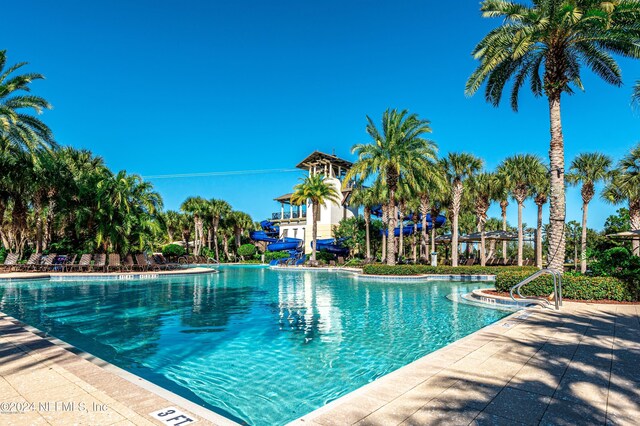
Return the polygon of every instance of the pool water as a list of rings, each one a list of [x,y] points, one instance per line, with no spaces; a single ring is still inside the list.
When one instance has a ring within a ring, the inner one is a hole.
[[[0,311],[5,313],[234,420],[255,425],[285,424],[371,381],[504,317],[507,312],[458,303],[445,298],[449,293],[461,293],[488,286],[482,283],[436,281],[419,283],[403,283],[364,281],[344,273],[277,271],[259,267],[221,267],[219,274],[167,277],[150,280],[65,282],[33,281],[0,284]]]

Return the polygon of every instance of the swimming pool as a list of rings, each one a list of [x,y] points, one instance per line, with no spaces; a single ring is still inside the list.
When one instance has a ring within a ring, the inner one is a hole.
[[[446,295],[488,286],[486,283],[433,281],[421,283],[399,283],[358,280],[348,274],[319,272],[276,271],[261,267],[222,267],[219,274],[166,277],[151,280],[66,282],[30,281],[0,284],[0,311],[5,313],[234,420],[256,425],[285,424],[383,375],[504,317],[510,313],[449,301]]]

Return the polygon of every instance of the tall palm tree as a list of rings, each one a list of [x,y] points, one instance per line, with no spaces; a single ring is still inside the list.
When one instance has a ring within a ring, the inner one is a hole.
[[[477,230],[480,234],[480,256],[481,266],[486,266],[486,253],[485,224],[487,220],[487,212],[492,201],[496,200],[496,183],[499,179],[492,173],[483,172],[472,176],[469,182],[470,193],[474,203],[474,208],[477,220]]]
[[[534,96],[546,96],[548,100],[551,138],[549,155],[551,172],[550,177],[550,222],[549,243],[551,252],[565,253],[564,219],[565,213],[564,142],[561,121],[561,97],[563,93],[572,94],[575,88],[582,89],[581,66],[586,66],[606,82],[618,86],[622,85],[621,72],[611,53],[634,58],[640,57],[637,41],[640,37],[640,2],[633,0],[604,1],[582,0],[537,0],[531,5],[507,1],[485,0],[480,4],[483,16],[489,18],[503,18],[503,24],[492,30],[475,47],[472,55],[481,62],[466,83],[466,94],[473,95],[486,81],[485,98],[496,107],[509,80],[514,82],[511,97],[511,107],[517,111],[520,89],[528,79]],[[550,256],[550,267],[558,271],[563,269],[563,256]]]
[[[510,194],[509,186],[506,180],[502,179],[496,179],[496,184],[495,189],[496,193],[496,197],[499,201],[500,206],[501,210],[502,226],[501,228],[503,232],[507,232],[507,208],[509,204],[509,200]],[[507,253],[507,240],[502,240],[502,254],[503,260],[506,264],[508,256]]]
[[[320,174],[316,174],[302,178],[302,182],[294,187],[294,191],[291,197],[291,202],[296,205],[301,205],[310,202],[311,204],[313,217],[312,220],[312,251],[311,260],[316,261],[317,232],[317,223],[320,219],[320,209],[325,203],[330,202],[338,204],[341,200],[341,195],[334,185],[326,181],[325,176]]]
[[[226,216],[231,213],[232,209],[230,204],[223,200],[214,198],[208,201],[208,215],[211,220],[211,225],[212,235],[214,242],[216,261],[219,262],[218,230],[220,225],[220,221]]]
[[[232,211],[229,215],[229,220],[232,225],[234,233],[236,244],[236,248],[240,248],[242,235],[248,230],[252,229],[254,224],[251,216],[244,212],[238,211]]]
[[[618,162],[617,168],[612,171],[612,177],[605,189],[602,196],[605,200],[614,204],[619,204],[627,200],[628,204],[631,230],[640,230],[640,143]],[[632,240],[632,251],[636,256],[640,256],[640,239],[636,238]]]
[[[607,156],[600,153],[581,153],[571,162],[570,172],[567,176],[567,183],[574,185],[582,184],[581,193],[583,204],[581,244],[581,272],[585,273],[587,269],[587,258],[586,254],[587,244],[587,222],[588,206],[595,194],[595,184],[609,178],[612,160]]]
[[[55,144],[52,132],[44,123],[33,115],[23,112],[28,109],[39,115],[45,109],[51,109],[51,106],[44,98],[30,94],[30,83],[45,78],[41,74],[33,73],[14,75],[15,72],[27,64],[26,62],[16,64],[5,69],[6,61],[6,50],[0,50],[0,139],[4,139],[15,146],[34,154],[36,150],[44,148],[48,149]]]
[[[464,189],[465,181],[477,173],[482,167],[483,161],[479,158],[467,153],[449,153],[447,157],[441,159],[441,164],[444,171],[451,195],[451,203],[449,207],[451,218],[452,235],[451,242],[451,254],[452,266],[458,266],[459,217]]]
[[[372,208],[380,205],[382,201],[380,191],[380,185],[375,185],[372,187],[366,187],[361,184],[357,184],[353,189],[348,203],[352,206],[363,206],[363,213],[365,224],[365,234],[366,256],[367,260],[371,258],[371,254],[370,231]]]
[[[541,166],[541,160],[537,156],[529,154],[519,154],[507,158],[498,166],[497,172],[501,179],[508,183],[511,193],[518,205],[518,266],[522,266],[523,262],[523,245],[524,237],[523,233],[522,214],[523,205],[526,198],[530,196],[534,180],[538,174]]]
[[[635,84],[632,95],[632,104],[636,105],[640,105],[640,80],[637,80]]]
[[[195,233],[193,238],[194,244],[194,255],[199,256],[204,243],[204,225],[203,218],[206,217],[208,204],[204,198],[197,196],[199,197],[189,197],[182,203],[181,208],[182,211],[192,216],[193,220]]]
[[[428,168],[419,171],[420,175],[417,188],[415,189],[419,206],[420,219],[422,227],[420,238],[421,252],[420,257],[426,259],[430,258],[428,243],[428,230],[427,215],[431,212],[432,204],[436,202],[438,198],[438,194],[445,192],[447,189],[446,181],[443,170],[439,163],[429,164]],[[432,220],[435,221],[435,216],[432,216]]]
[[[419,170],[427,169],[436,158],[437,147],[435,143],[423,137],[426,133],[431,133],[430,121],[419,118],[417,114],[409,114],[408,110],[398,111],[394,109],[384,111],[382,119],[382,130],[378,129],[371,118],[367,117],[368,124],[366,130],[372,140],[370,144],[357,144],[352,149],[352,153],[356,154],[358,159],[348,173],[345,180],[350,180],[357,177],[363,181],[373,175],[386,186],[388,191],[388,198],[386,206],[388,216],[387,233],[388,231],[386,260],[388,265],[396,265],[396,245],[393,237],[397,219],[396,212],[397,193],[400,183],[404,182],[411,187],[416,186]]]

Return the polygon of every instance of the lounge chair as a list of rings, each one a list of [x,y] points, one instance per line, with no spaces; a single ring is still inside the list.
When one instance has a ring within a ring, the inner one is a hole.
[[[144,254],[136,254],[135,257],[135,265],[134,267],[138,270],[143,271],[147,271],[149,268],[149,263],[147,259]]]
[[[471,258],[467,259],[464,265],[465,266],[473,266],[475,262],[475,259]]]
[[[80,272],[84,270],[87,271],[89,270],[91,263],[92,255],[90,254],[82,254],[78,264],[69,263],[66,267],[67,271],[77,270]]]
[[[127,271],[131,271],[134,269],[135,265],[132,254],[127,254],[123,263],[122,264],[123,270]]]
[[[99,254],[95,254],[94,257],[94,262],[92,266],[91,267],[91,271],[100,270],[105,271],[106,269],[106,254],[101,253]]]
[[[53,269],[54,260],[56,259],[57,255],[56,253],[51,253],[41,258],[41,263],[37,266],[37,270],[42,271],[47,271]]]
[[[8,253],[6,257],[5,256],[4,264],[0,265],[0,269],[4,271],[9,271],[15,270],[18,266],[17,262],[19,259],[19,255],[16,253]]]
[[[184,266],[180,264],[180,263],[168,261],[162,254],[159,254],[154,256],[155,259],[157,264],[163,265],[167,266],[167,269],[180,269]]]
[[[37,253],[32,253],[29,258],[25,264],[20,265],[20,269],[25,271],[34,270],[40,265],[40,262],[42,258],[42,255]]]
[[[60,267],[62,272],[66,272],[69,268],[72,264],[73,265],[77,257],[77,253],[72,256],[65,256],[65,257],[64,261],[60,264]]]
[[[147,259],[150,271],[151,270],[168,270],[170,266],[160,263],[157,262],[155,256],[151,255],[153,256],[148,256]]]
[[[114,269],[115,270],[121,271],[122,269],[120,255],[116,253],[111,253],[108,257],[108,264],[106,267],[106,271],[111,273]]]

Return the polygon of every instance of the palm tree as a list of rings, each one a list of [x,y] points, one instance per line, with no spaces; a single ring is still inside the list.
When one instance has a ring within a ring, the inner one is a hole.
[[[353,188],[349,201],[350,206],[363,206],[363,213],[365,224],[365,234],[366,256],[367,260],[371,258],[370,230],[371,220],[371,209],[381,204],[380,189],[380,185],[375,185],[372,187],[365,187],[360,183]]]
[[[536,266],[542,270],[543,264],[542,236],[543,222],[543,207],[548,201],[548,196],[550,189],[550,185],[549,176],[546,167],[541,162],[531,177],[531,186],[534,202],[537,207],[537,216],[536,239],[535,245],[536,253],[535,252]]]
[[[487,212],[492,201],[496,200],[496,181],[500,180],[493,174],[484,172],[472,176],[469,180],[469,185],[470,193],[473,199],[475,212],[477,220],[477,230],[480,234],[481,239],[480,244],[480,256],[481,266],[486,266],[486,243],[484,230],[487,219]]]
[[[341,199],[341,195],[335,186],[325,180],[325,176],[320,174],[315,174],[302,179],[302,182],[294,187],[294,192],[291,197],[291,202],[296,205],[301,205],[310,202],[311,204],[313,217],[312,220],[312,250],[311,261],[316,261],[317,223],[320,219],[320,207],[329,202],[336,203],[340,203]]]
[[[396,245],[393,237],[397,219],[396,211],[397,193],[399,185],[403,182],[412,187],[416,186],[419,170],[427,169],[436,158],[436,143],[422,137],[425,133],[431,133],[430,122],[419,118],[416,114],[409,114],[407,110],[400,111],[394,110],[385,110],[382,119],[382,130],[378,130],[371,118],[367,117],[368,124],[366,129],[373,142],[367,144],[357,144],[352,149],[352,153],[356,154],[358,159],[348,173],[345,180],[349,181],[357,177],[363,181],[372,176],[376,176],[379,181],[388,188],[388,197],[386,208],[388,216],[387,233],[388,231],[386,260],[388,265],[396,265]]]
[[[561,121],[561,94],[573,94],[575,87],[582,90],[581,65],[585,65],[606,82],[618,86],[622,85],[621,72],[611,53],[636,58],[640,57],[637,41],[640,37],[640,3],[632,0],[621,0],[614,2],[604,2],[588,0],[556,0],[534,1],[532,5],[516,3],[509,1],[484,0],[481,4],[482,16],[503,18],[502,25],[488,33],[474,49],[473,56],[481,62],[466,83],[466,94],[473,95],[486,80],[485,99],[497,107],[507,82],[514,81],[511,96],[511,107],[517,111],[520,90],[528,78],[534,96],[546,96],[549,104],[550,120],[550,229],[549,236],[550,250],[565,253],[564,219],[565,209],[564,142]],[[550,267],[562,272],[564,259],[560,256],[550,256]]]
[[[635,85],[633,89],[632,98],[632,104],[636,105],[640,105],[640,80],[638,80]]]
[[[219,229],[220,221],[229,214],[231,213],[232,209],[230,204],[223,200],[217,199],[211,199],[208,203],[208,215],[211,220],[211,229],[213,233],[214,246],[215,250],[216,261],[219,262],[218,230]],[[209,243],[210,245],[210,238]]]
[[[631,230],[635,231],[640,230],[640,144],[639,144],[618,162],[617,168],[613,170],[611,179],[605,188],[602,196],[605,200],[614,204],[619,204],[627,200],[628,204]],[[634,238],[632,241],[632,251],[636,256],[640,256],[640,239]]]
[[[459,217],[464,189],[464,185],[466,180],[478,172],[482,167],[483,161],[471,154],[465,153],[449,153],[447,157],[441,159],[441,164],[444,171],[451,195],[451,203],[449,207],[451,218],[452,237],[451,240],[451,254],[452,266],[458,266]]]
[[[228,216],[233,229],[236,243],[236,248],[240,248],[242,234],[246,231],[252,228],[254,224],[251,216],[246,213],[239,211],[232,211]]]
[[[23,110],[31,110],[40,115],[44,109],[51,109],[51,105],[43,98],[30,94],[30,83],[35,80],[45,79],[41,74],[32,73],[13,75],[17,70],[28,64],[24,62],[13,65],[5,70],[6,60],[6,50],[0,50],[0,139],[4,139],[13,145],[33,154],[39,149],[48,149],[55,144],[51,130],[41,121],[33,115],[23,112]]]
[[[193,239],[194,243],[194,255],[199,256],[204,242],[204,226],[203,219],[207,213],[207,200],[201,197],[189,197],[181,204],[181,210],[186,213],[192,216],[194,225],[195,234]]]
[[[496,193],[496,197],[499,202],[501,210],[502,226],[502,231],[505,232],[507,231],[507,208],[509,204],[509,200],[510,194],[509,186],[506,180],[502,179],[496,179],[496,184],[495,189]],[[503,260],[506,264],[508,256],[507,253],[507,241],[506,239],[502,241],[502,254]]]
[[[567,176],[567,183],[574,185],[582,184],[581,193],[583,204],[581,246],[581,271],[584,275],[587,269],[587,258],[586,254],[587,244],[587,222],[588,206],[595,194],[595,184],[601,181],[605,181],[609,176],[609,171],[612,161],[608,156],[600,153],[582,153],[575,158],[571,163],[570,172]]]
[[[542,166],[541,160],[537,156],[529,154],[521,154],[506,158],[498,167],[497,172],[500,178],[507,182],[512,195],[518,205],[518,266],[522,266],[523,262],[523,244],[524,238],[523,233],[522,214],[522,210],[525,199],[531,195],[533,183]]]

